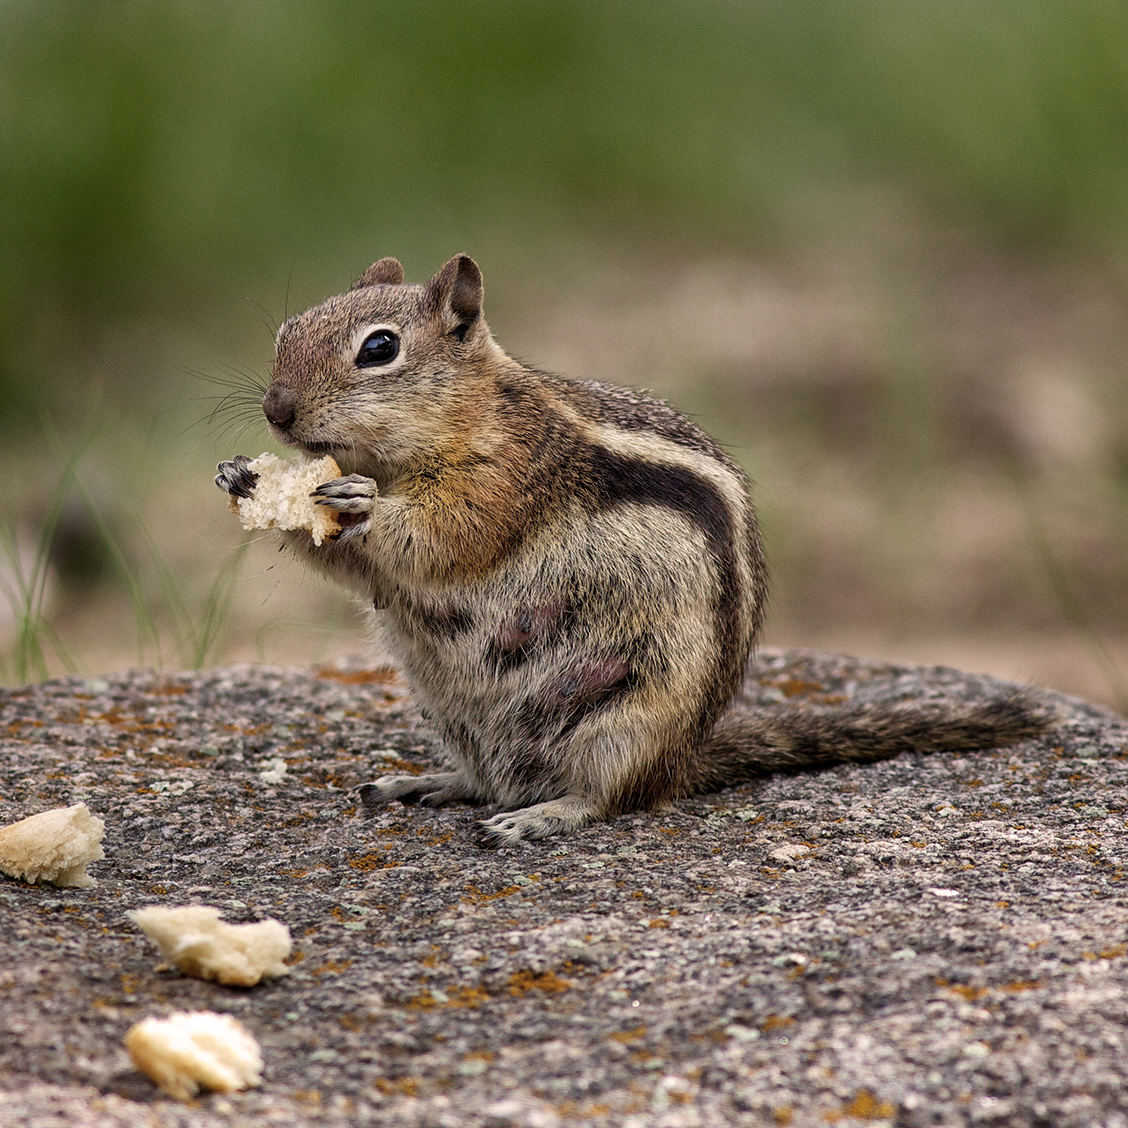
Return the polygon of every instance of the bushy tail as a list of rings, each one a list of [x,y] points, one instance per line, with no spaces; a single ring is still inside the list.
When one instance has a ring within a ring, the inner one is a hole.
[[[711,790],[767,773],[889,758],[904,751],[969,751],[1004,747],[1040,735],[1055,726],[1058,712],[1017,687],[977,703],[948,699],[904,702],[871,702],[830,706],[765,706],[745,711],[734,709],[723,715],[699,750],[693,783],[695,791]]]

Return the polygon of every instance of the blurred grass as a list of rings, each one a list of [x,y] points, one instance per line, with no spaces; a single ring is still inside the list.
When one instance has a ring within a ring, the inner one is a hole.
[[[0,433],[13,459],[46,446],[38,422],[46,409],[64,434],[80,432],[99,403],[116,428],[99,455],[110,493],[164,492],[184,474],[179,432],[206,416],[209,391],[187,373],[262,375],[276,321],[343,285],[377,256],[396,253],[418,280],[458,249],[477,255],[486,267],[491,311],[530,311],[529,280],[594,282],[602,263],[627,261],[648,285],[695,260],[829,261],[847,244],[864,243],[874,299],[889,310],[885,354],[868,369],[805,384],[789,372],[747,397],[755,376],[733,371],[716,378],[718,424],[758,476],[779,488],[764,510],[782,585],[807,577],[804,600],[828,589],[831,565],[886,580],[903,617],[920,604],[895,586],[934,555],[933,524],[954,465],[991,463],[1004,476],[1013,454],[980,407],[952,406],[956,392],[976,397],[916,339],[930,293],[905,294],[910,269],[942,279],[954,266],[926,237],[890,253],[891,230],[952,231],[1016,275],[1064,260],[1124,288],[1128,199],[1128,7],[1119,0],[797,0],[782,5],[756,0],[496,0],[381,3],[356,0],[4,0],[0,13]],[[153,540],[171,522],[130,544],[119,532],[113,571],[133,599],[157,600],[186,651],[213,653],[224,582],[186,579],[191,555]],[[1107,555],[1128,540],[1128,438],[1114,380],[1095,390],[1121,434],[1084,486]],[[803,506],[828,506],[848,481],[879,507],[858,563],[819,550],[820,530],[804,524]],[[709,406],[711,372],[693,370],[693,345],[682,344],[683,388],[625,364],[568,373],[650,384],[695,410]],[[45,502],[10,468],[5,501],[26,517]],[[1073,587],[1112,611],[1113,564]],[[198,429],[192,465],[215,460],[214,441]],[[1058,555],[1066,571],[1085,566],[1085,540]],[[1034,580],[1015,571],[1014,599],[1030,598]],[[980,447],[962,452],[952,435],[972,431]],[[35,472],[58,482],[65,459]]]
[[[233,306],[250,294],[281,312],[292,273],[303,291],[339,284],[340,266],[389,252],[432,263],[459,247],[510,260],[552,253],[582,233],[746,249],[839,222],[841,192],[890,182],[925,207],[1003,239],[1122,253],[1128,218],[1128,8],[1117,0],[850,0],[794,0],[785,5],[707,0],[576,0],[362,3],[356,0],[9,1],[0,7],[0,345],[5,418],[40,402],[44,378],[74,380],[76,364],[106,348],[130,394],[154,356],[176,354],[174,334],[152,333],[145,358],[121,356],[108,340],[139,321],[231,340]]]

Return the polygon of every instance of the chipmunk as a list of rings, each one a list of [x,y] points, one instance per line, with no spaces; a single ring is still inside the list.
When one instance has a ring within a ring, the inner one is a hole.
[[[902,751],[995,748],[1037,735],[1051,725],[1050,712],[1018,688],[985,701],[726,711],[743,679],[764,615],[768,575],[746,475],[715,441],[665,403],[641,392],[534,371],[508,356],[494,340],[482,315],[483,276],[472,258],[457,254],[425,285],[405,285],[402,265],[390,257],[372,264],[348,291],[284,322],[277,336],[277,355],[262,405],[273,435],[311,457],[332,454],[343,475],[312,491],[316,502],[336,510],[342,529],[318,546],[304,529],[281,533],[286,547],[384,612],[390,643],[417,701],[449,752],[454,770],[435,774],[383,776],[360,788],[368,809],[393,799],[502,805],[503,811],[479,824],[484,844],[495,845],[573,831],[585,824],[777,770],[890,757]],[[253,495],[257,479],[242,456],[218,466],[217,484],[234,497]]]

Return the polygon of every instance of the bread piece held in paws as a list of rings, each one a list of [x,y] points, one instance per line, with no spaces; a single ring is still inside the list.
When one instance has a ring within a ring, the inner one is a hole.
[[[340,467],[330,455],[316,460],[288,461],[269,453],[264,453],[250,462],[248,469],[259,477],[252,496],[245,498],[231,498],[231,509],[239,514],[243,528],[250,530],[276,528],[284,530],[307,529],[310,533],[315,546],[337,535],[341,528],[337,512],[326,506],[316,504],[310,494],[320,485],[341,477]]]

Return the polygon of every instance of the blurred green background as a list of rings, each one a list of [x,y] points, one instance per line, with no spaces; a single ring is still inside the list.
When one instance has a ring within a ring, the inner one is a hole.
[[[656,388],[726,442],[755,478],[776,579],[769,640],[963,664],[1052,683],[1128,708],[1128,411],[1124,406],[1128,237],[1128,7],[1117,0],[791,0],[787,2],[567,0],[449,2],[5,0],[0,6],[0,427],[4,489],[0,672],[8,681],[142,661],[178,665],[242,657],[305,662],[363,646],[361,624],[342,598],[256,542],[246,549],[210,480],[215,459],[271,446],[252,406],[280,320],[346,285],[378,256],[395,254],[422,281],[456,250],[474,254],[485,272],[490,325],[510,351],[546,368]]]

